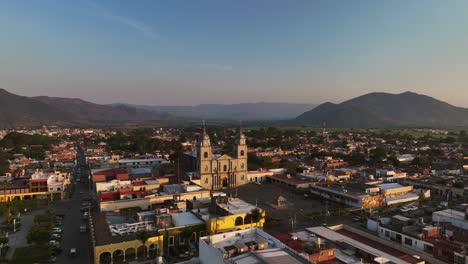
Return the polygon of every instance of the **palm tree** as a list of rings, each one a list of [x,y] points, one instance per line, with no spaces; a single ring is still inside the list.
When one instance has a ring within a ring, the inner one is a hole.
[[[258,224],[262,218],[262,214],[260,210],[257,208],[255,208],[246,216],[250,218],[251,224],[255,223],[256,225],[257,227],[258,225]]]
[[[150,238],[150,234],[145,230],[143,231],[142,231],[138,233],[137,234],[137,239],[143,244],[144,250],[144,256],[146,256],[146,243],[149,238]],[[136,253],[137,255],[137,252]]]

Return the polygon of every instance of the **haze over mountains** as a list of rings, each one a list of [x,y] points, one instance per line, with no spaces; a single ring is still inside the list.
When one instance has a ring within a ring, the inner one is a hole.
[[[410,92],[407,92],[399,94],[379,93],[371,93],[337,104],[329,103],[329,102],[322,104],[290,121],[289,124],[297,125],[320,126],[325,122],[327,127],[353,127],[357,128],[382,127],[447,127],[468,126],[468,109],[454,106],[431,97]]]
[[[0,89],[0,128],[28,127],[44,125],[89,126],[115,125],[129,123],[150,123],[155,122],[163,124],[171,123],[175,120],[187,120],[196,121],[201,119],[224,120],[279,120],[273,124],[284,125],[293,125],[321,127],[325,121],[327,127],[351,127],[360,128],[383,127],[453,127],[468,126],[468,109],[454,106],[431,97],[410,92],[400,94],[378,93],[371,93],[337,104],[327,102],[316,107],[310,104],[268,103],[245,103],[228,105],[216,104],[210,104],[194,106],[143,106],[122,104],[102,105],[89,102],[79,99],[42,96],[32,97],[21,96],[10,93],[4,89]]]
[[[223,104],[202,104],[194,106],[146,106],[132,105],[135,107],[142,108],[147,110],[170,113],[178,116],[202,119],[233,120],[281,120],[294,118],[303,113],[317,106],[313,104],[276,103],[259,102],[257,103]]]

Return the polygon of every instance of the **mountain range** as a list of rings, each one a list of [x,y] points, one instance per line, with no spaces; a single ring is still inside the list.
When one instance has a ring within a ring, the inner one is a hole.
[[[152,111],[124,105],[115,106],[94,104],[80,99],[49,97],[45,96],[31,97],[21,96],[13,94],[3,89],[0,89],[0,128],[31,127],[45,125],[82,126],[89,126],[98,124],[102,125],[109,124],[119,124],[127,122],[143,122],[167,120],[171,118],[170,114]]]
[[[270,125],[278,125],[311,126],[320,127],[325,123],[327,127],[356,128],[403,127],[468,127],[468,109],[454,106],[428,96],[409,92],[399,94],[381,93],[372,93],[357,97],[338,104],[328,102],[315,107],[311,104],[267,103],[246,103],[226,105],[220,104],[206,104],[194,106],[146,106],[132,105],[120,103],[111,105],[101,105],[74,98],[63,98],[43,96],[29,97],[12,94],[4,89],[0,89],[0,128],[31,127],[45,125],[78,126],[94,126],[132,124],[189,124],[204,119],[233,121],[238,119],[245,120],[250,124],[266,122]]]
[[[400,93],[402,94],[378,93],[372,93],[357,97],[338,104],[328,102],[320,105],[315,108],[300,115],[297,118],[287,121],[288,124],[293,125],[322,126],[324,123],[328,127],[371,128],[372,127],[449,127],[468,126],[468,109],[454,106],[444,102],[425,95],[418,94],[411,92]]]

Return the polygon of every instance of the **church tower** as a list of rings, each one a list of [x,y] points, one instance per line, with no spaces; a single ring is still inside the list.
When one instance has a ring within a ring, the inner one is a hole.
[[[211,145],[209,136],[206,131],[206,128],[204,120],[203,123],[203,130],[198,139],[197,146],[197,162],[198,170],[199,172],[203,172],[208,171],[207,168],[211,165],[212,153]]]
[[[242,129],[243,128],[239,127],[239,131],[236,137],[234,147],[234,158],[241,159],[247,159],[247,151],[246,138],[242,131]]]
[[[237,182],[236,186],[238,186],[247,183],[247,149],[246,138],[244,134],[243,133],[242,128],[243,127],[239,126],[239,131],[236,138],[234,146],[234,159],[237,159],[236,184]]]

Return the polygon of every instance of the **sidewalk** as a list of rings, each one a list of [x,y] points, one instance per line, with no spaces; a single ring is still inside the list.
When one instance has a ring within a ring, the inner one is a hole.
[[[10,248],[9,249],[6,256],[7,259],[11,259],[14,255],[14,251],[18,248],[24,247],[28,245],[27,240],[27,236],[30,229],[33,225],[35,216],[44,212],[45,212],[45,209],[38,209],[31,212],[26,213],[21,215],[21,226],[19,231],[18,232],[9,234],[9,240],[8,244]]]

